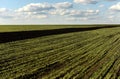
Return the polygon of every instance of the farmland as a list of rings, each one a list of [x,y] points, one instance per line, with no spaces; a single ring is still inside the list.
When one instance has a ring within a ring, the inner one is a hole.
[[[6,41],[2,43],[0,43],[0,79],[120,79],[120,27],[113,27],[111,28],[104,28],[94,29],[90,30],[70,31],[66,33],[53,34],[37,36],[33,38],[30,38],[19,40]],[[67,28],[67,29],[64,30],[68,31],[68,28],[74,28],[79,29],[77,28],[90,27],[92,26],[80,26],[78,25],[74,27],[73,25],[71,26],[66,26],[68,27],[62,26],[52,26],[50,29],[50,26],[41,27],[35,26],[35,28],[27,26],[25,26],[24,30],[19,25],[19,28],[15,26],[14,27],[10,26],[4,27],[0,26],[0,33],[22,31],[43,30],[48,30],[55,29],[54,32],[56,29],[60,29]],[[96,27],[98,26],[93,26]],[[13,38],[15,37],[10,37]]]
[[[23,31],[27,31],[40,30],[47,30],[54,29],[67,28],[72,28],[74,26],[74,28],[85,27],[93,27],[93,25],[83,25],[85,26],[80,25],[0,25],[0,32],[10,32]],[[96,26],[95,24],[94,27]],[[56,28],[56,26],[57,26],[57,27]]]

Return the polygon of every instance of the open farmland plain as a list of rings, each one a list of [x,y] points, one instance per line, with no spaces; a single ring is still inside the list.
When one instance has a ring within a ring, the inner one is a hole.
[[[103,28],[93,29],[74,31],[70,31],[65,33],[53,34],[39,36],[32,38],[19,40],[6,41],[0,43],[0,79],[120,79],[120,27],[113,27],[111,28]],[[21,29],[13,30],[14,29],[12,27],[8,26],[8,27],[12,28],[12,30],[7,30],[4,26],[4,30],[1,30],[1,34],[3,32],[21,31],[25,31]],[[55,25],[52,29],[66,28],[65,26],[59,27],[55,27]],[[47,30],[45,29],[40,29],[45,27],[41,27],[41,28],[37,30]],[[68,27],[71,28],[75,28],[72,26]],[[77,28],[78,30],[78,26],[74,26]],[[33,29],[30,30],[36,30],[36,29],[31,28]],[[29,30],[30,29],[26,30],[29,31]],[[13,38],[15,37],[10,37]]]

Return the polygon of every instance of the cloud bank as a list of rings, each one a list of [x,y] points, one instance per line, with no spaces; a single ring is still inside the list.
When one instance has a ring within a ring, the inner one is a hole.
[[[100,0],[73,0],[73,2],[67,2],[51,3],[31,3],[19,8],[14,10],[5,8],[0,8],[0,19],[18,20],[22,21],[23,20],[29,20],[33,21],[35,19],[39,19],[37,20],[44,19],[49,19],[51,17],[60,17],[65,19],[61,21],[69,20],[76,21],[76,20],[81,21],[86,21],[86,22],[94,20],[98,21],[102,21],[101,22],[105,20],[107,21],[107,20],[117,18],[114,15],[115,13],[111,15],[110,12],[107,12],[109,9],[112,13],[113,11],[119,13],[120,11],[120,2],[119,2],[108,7],[105,12],[101,12],[103,11],[99,10],[105,7],[105,4],[101,4],[97,6],[95,7],[97,8],[85,8],[81,9],[81,7],[75,8],[75,6],[89,6],[87,5],[93,6],[100,2]],[[113,0],[101,0],[104,1],[108,1],[106,2],[115,1]],[[81,5],[81,4],[85,4],[86,5]],[[118,15],[120,14],[115,14]],[[114,0],[116,1],[118,0]]]
[[[88,4],[95,4],[99,1],[95,0],[74,0],[75,3]]]
[[[120,11],[120,2],[116,4],[111,6],[109,9],[113,11]]]

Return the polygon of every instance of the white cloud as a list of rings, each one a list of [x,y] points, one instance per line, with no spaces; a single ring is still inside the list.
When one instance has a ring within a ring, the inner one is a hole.
[[[105,0],[108,1],[118,1],[116,0]]]
[[[102,4],[98,6],[101,8],[103,7],[106,6]]]
[[[0,8],[0,18],[2,18],[7,19],[5,18],[9,19],[14,17],[13,16],[11,10],[10,10],[6,8]]]
[[[33,12],[46,11],[53,9],[53,6],[47,3],[33,3],[29,4],[21,8],[20,8],[17,10],[15,11],[22,12]]]
[[[76,3],[83,4],[95,4],[100,2],[101,1],[110,1],[108,2],[113,1],[118,1],[116,0],[72,0]]]
[[[108,19],[112,19],[116,16],[110,15],[112,16],[108,16]]]
[[[40,11],[39,13],[39,11],[35,11],[35,9],[33,9],[33,6],[31,10],[28,6],[28,10],[25,6],[23,9],[22,7],[20,11],[20,9],[13,11],[15,10],[11,10],[4,8],[0,8],[0,19],[8,19],[15,20],[13,19],[17,20],[20,19],[18,20],[24,19],[29,20],[34,18],[38,19],[47,18],[47,16],[44,12]],[[32,10],[33,10],[33,11],[32,12]]]
[[[48,11],[54,9],[65,9],[72,8],[73,4],[72,6],[72,3],[66,2],[62,2],[60,3],[53,4],[45,3],[32,3],[27,5],[23,7],[18,9],[18,10],[15,11],[19,12],[43,12]]]
[[[68,15],[74,17],[79,17],[92,16],[97,15],[99,12],[99,10],[83,10],[85,11],[77,10],[73,10],[69,11]]]
[[[0,8],[0,19],[14,21],[14,20],[19,21],[22,23],[22,21],[30,21],[30,22],[34,21],[34,22],[38,21],[38,23],[43,20],[43,22],[49,22],[49,19],[51,23],[53,21],[57,23],[58,21],[58,20],[62,22],[67,20],[71,20],[83,22],[85,21],[87,22],[93,20],[97,22],[109,21],[110,19],[114,21],[115,23],[115,18],[117,19],[116,22],[118,22],[118,18],[120,9],[120,2],[114,5],[113,5],[109,8],[110,10],[103,12],[99,13],[101,12],[99,10],[89,9],[89,7],[86,11],[87,6],[88,6],[88,7],[92,5],[88,5],[84,6],[83,7],[86,7],[82,9],[82,6],[81,7],[79,6],[77,6],[81,8],[78,9],[76,4],[75,5],[75,8],[74,5],[72,3],[68,2],[62,2],[58,3],[32,3],[24,6],[15,10],[11,10],[4,8]],[[97,4],[95,3],[100,2],[100,0],[74,0],[74,2],[76,3],[85,4]],[[104,5],[106,4],[100,4],[97,8],[108,7]],[[106,1],[110,2],[111,1],[115,1],[113,0],[103,0],[101,1]],[[112,15],[116,15],[117,16],[112,16]],[[61,21],[60,17],[61,18],[63,19]],[[46,18],[48,19],[43,19]],[[93,8],[92,6],[91,8]],[[59,16],[60,18],[58,18]],[[57,21],[56,19],[57,17]],[[109,14],[111,15],[108,15]]]
[[[50,14],[55,15],[63,15],[75,17],[79,17],[90,16],[99,14],[99,10],[76,10],[72,9],[74,10],[62,9],[58,9],[51,11]]]
[[[120,2],[119,2],[116,4],[111,6],[109,9],[113,11],[120,11]]]
[[[53,15],[65,15],[69,13],[69,10],[65,9],[56,9],[49,12],[49,13]]]
[[[78,20],[82,21],[86,21],[90,18],[86,17],[79,17],[77,18],[73,17],[69,17],[71,18],[67,18],[67,20],[74,21],[80,21]]]
[[[47,18],[49,16],[42,14],[44,15],[35,15],[31,16],[31,19],[40,19]],[[29,18],[29,17],[28,16],[28,18]]]
[[[88,4],[95,4],[99,1],[95,0],[74,0],[75,3]]]
[[[15,11],[17,14],[23,17],[25,16],[25,18],[39,18],[40,19],[49,17],[48,16],[48,12],[53,9],[55,8],[50,4],[48,3],[32,3],[30,4],[29,4],[23,7],[16,10]]]
[[[61,9],[52,11],[51,12],[50,14],[55,15],[59,15],[67,17],[66,18],[66,20],[75,20],[73,21],[77,20],[86,21],[90,19],[93,20],[96,18],[93,18],[99,14],[99,10],[88,10],[90,9],[86,10],[68,10],[64,9]]]
[[[4,8],[0,8],[0,12],[5,12],[10,11],[8,9]]]
[[[99,10],[91,10],[87,9],[89,10],[81,10],[83,11],[79,10],[70,10],[67,15],[67,17],[68,15],[67,20],[76,21],[87,21],[92,20],[90,21],[95,20],[98,18]]]
[[[52,4],[46,3],[32,3],[25,6],[16,10],[15,12],[20,15],[23,15],[30,18],[33,17],[37,18],[35,17],[44,18],[48,17],[49,14],[53,14],[56,15],[54,14],[64,15],[65,13],[63,12],[66,12],[62,10],[68,10],[66,9],[72,8],[73,4],[72,6],[72,3],[66,2],[63,2],[59,3]]]
[[[68,2],[60,2],[62,3],[57,3],[54,5],[53,6],[58,9],[65,9],[72,8],[73,7],[72,3]]]

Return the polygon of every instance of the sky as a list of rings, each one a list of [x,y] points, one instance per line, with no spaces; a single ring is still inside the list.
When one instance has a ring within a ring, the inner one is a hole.
[[[0,24],[120,24],[120,1],[118,0],[0,0]]]

